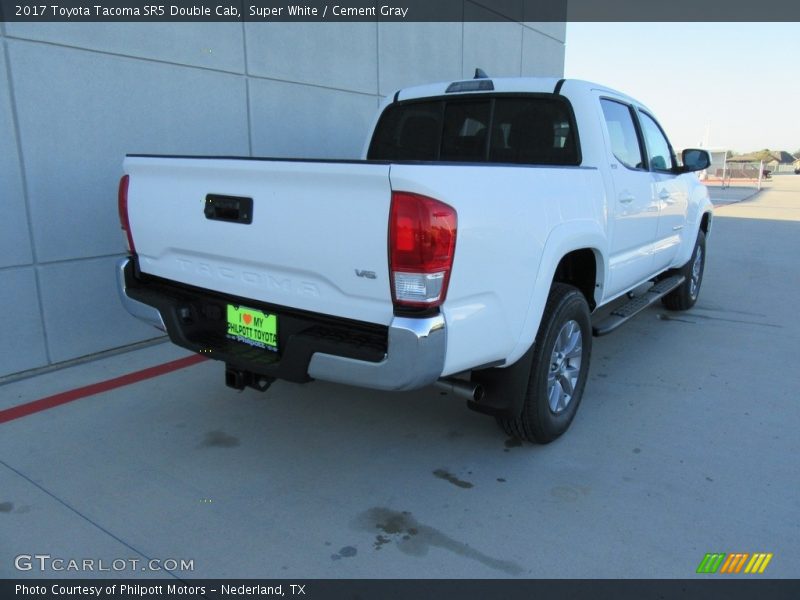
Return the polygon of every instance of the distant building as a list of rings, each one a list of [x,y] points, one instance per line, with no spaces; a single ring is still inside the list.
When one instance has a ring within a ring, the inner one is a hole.
[[[728,174],[727,171],[727,150],[721,149],[708,149],[709,154],[711,159],[711,163],[709,167],[706,171],[707,177],[705,178],[712,177],[724,180]]]
[[[727,163],[737,163],[740,165],[758,165],[763,159],[765,168],[775,172],[788,171],[796,167],[797,159],[787,151],[775,151],[769,152],[759,151],[741,155],[734,156],[727,159]]]

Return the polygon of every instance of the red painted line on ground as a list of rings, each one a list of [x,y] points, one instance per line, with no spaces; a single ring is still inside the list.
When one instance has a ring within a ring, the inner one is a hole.
[[[200,354],[186,357],[107,380],[53,395],[4,410],[0,410],[0,424],[20,418],[58,406],[93,395],[101,393],[162,375],[200,363],[208,359]]]

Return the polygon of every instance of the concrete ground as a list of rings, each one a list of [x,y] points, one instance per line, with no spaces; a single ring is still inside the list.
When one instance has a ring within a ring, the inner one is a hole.
[[[224,388],[221,364],[206,362],[0,424],[0,577],[43,576],[40,570],[16,571],[13,560],[19,555],[45,554],[67,560],[192,559],[194,569],[181,577],[381,578],[432,577],[692,577],[705,552],[770,552],[775,554],[763,577],[800,576],[800,384],[795,365],[800,339],[795,305],[800,294],[800,178],[775,177],[770,188],[747,200],[718,208],[708,246],[706,277],[697,307],[683,314],[651,308],[614,334],[595,340],[590,377],[582,405],[569,433],[546,447],[506,440],[492,420],[466,410],[461,401],[432,389],[394,395],[317,382],[304,386],[277,382],[266,394]],[[161,344],[0,386],[0,410],[184,356],[183,350]],[[162,575],[137,569],[118,572],[43,572],[47,576]]]
[[[738,202],[752,197],[759,192],[757,185],[749,185],[727,186],[706,184],[710,195],[715,206],[720,206]],[[766,191],[771,188],[771,181],[762,183],[762,191]]]

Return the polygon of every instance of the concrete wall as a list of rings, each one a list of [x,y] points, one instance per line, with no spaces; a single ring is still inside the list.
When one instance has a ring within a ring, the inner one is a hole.
[[[127,316],[117,300],[112,266],[125,250],[116,212],[116,188],[125,152],[351,158],[358,156],[381,98],[402,86],[469,77],[477,65],[493,76],[563,75],[565,25],[561,23],[466,23],[241,24],[237,23],[158,24],[0,23],[0,307],[0,377],[155,337],[159,332]],[[465,0],[464,11],[478,17],[485,8]]]

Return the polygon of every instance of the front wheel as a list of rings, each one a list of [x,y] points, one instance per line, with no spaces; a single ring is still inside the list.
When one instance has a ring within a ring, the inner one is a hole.
[[[592,336],[588,303],[582,293],[573,286],[560,283],[553,283],[534,345],[534,354],[522,411],[520,415],[513,417],[498,417],[498,422],[508,435],[542,444],[551,442],[568,429],[578,409],[587,377],[591,352]]]
[[[694,306],[698,298],[703,277],[706,251],[705,236],[704,232],[700,229],[691,258],[677,273],[685,276],[685,281],[674,290],[662,298],[662,302],[667,309],[679,311],[690,309]]]

